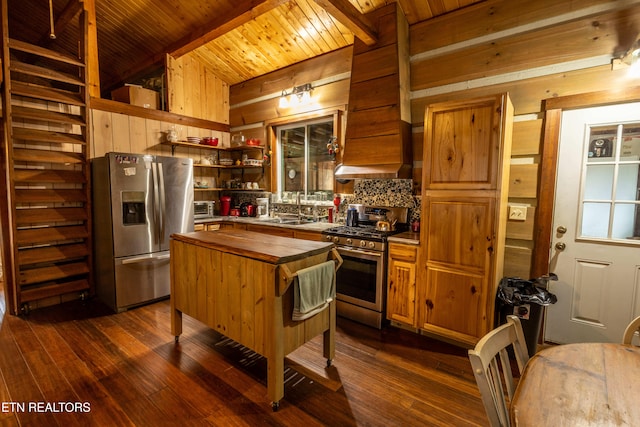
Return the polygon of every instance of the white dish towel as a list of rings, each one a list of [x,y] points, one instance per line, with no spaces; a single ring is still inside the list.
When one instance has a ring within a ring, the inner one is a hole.
[[[309,318],[323,310],[335,297],[335,261],[327,261],[316,265],[303,269],[297,271],[297,275],[294,279],[294,307],[292,317],[293,320],[298,321]]]

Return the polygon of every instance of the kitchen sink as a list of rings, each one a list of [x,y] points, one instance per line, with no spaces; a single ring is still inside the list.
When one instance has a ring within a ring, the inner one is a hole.
[[[267,223],[285,224],[288,225],[297,225],[313,223],[313,221],[304,219],[297,219],[277,218],[271,218],[267,219],[261,219],[260,222]]]
[[[281,220],[278,218],[269,218],[267,219],[259,219],[259,222],[264,223],[281,223]]]
[[[314,221],[306,220],[280,220],[282,221],[278,221],[282,224],[294,225],[307,224],[311,223]]]

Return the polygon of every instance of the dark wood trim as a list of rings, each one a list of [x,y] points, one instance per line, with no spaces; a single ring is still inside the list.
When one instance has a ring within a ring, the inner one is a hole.
[[[534,227],[534,245],[536,249],[533,254],[531,277],[538,277],[547,273],[549,269],[549,249],[551,241],[551,228],[553,220],[553,211],[555,195],[555,187],[560,127],[560,121],[562,113],[562,109],[554,109],[545,111],[543,141],[541,149],[540,175],[538,184],[539,194]]]
[[[532,262],[532,278],[548,273],[550,256],[549,252],[552,237],[553,214],[555,195],[556,175],[561,119],[562,111],[565,110],[607,105],[640,101],[640,86],[635,87],[625,87],[618,90],[611,90],[594,92],[547,99],[543,101],[543,109],[545,116],[544,132],[541,150],[538,208],[536,210],[534,244],[535,249]]]
[[[230,132],[230,124],[217,122],[191,117],[181,115],[160,110],[150,109],[115,101],[99,98],[92,97],[90,100],[90,108],[115,113],[128,115],[182,125],[207,129],[224,132]]]

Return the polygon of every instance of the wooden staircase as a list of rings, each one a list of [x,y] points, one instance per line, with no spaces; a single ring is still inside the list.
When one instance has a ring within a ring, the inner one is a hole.
[[[3,273],[9,310],[13,314],[23,314],[39,305],[49,305],[90,295],[93,291],[91,276],[92,267],[91,216],[88,105],[86,50],[87,18],[84,12],[80,13],[79,38],[80,52],[77,58],[12,38],[8,33],[6,2],[3,1],[3,33],[2,60],[3,71],[2,116],[3,134],[1,158],[2,164],[1,216],[3,235]]]

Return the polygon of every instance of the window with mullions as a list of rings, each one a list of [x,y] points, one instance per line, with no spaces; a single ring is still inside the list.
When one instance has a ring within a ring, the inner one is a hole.
[[[276,127],[277,143],[277,191],[280,198],[285,202],[299,194],[306,200],[331,200],[333,192],[334,168],[334,162],[327,148],[328,143],[334,135],[334,121],[332,117],[323,119]]]
[[[588,128],[583,171],[582,206],[580,237],[615,240],[626,239],[640,240],[640,123],[628,123],[597,126]]]

